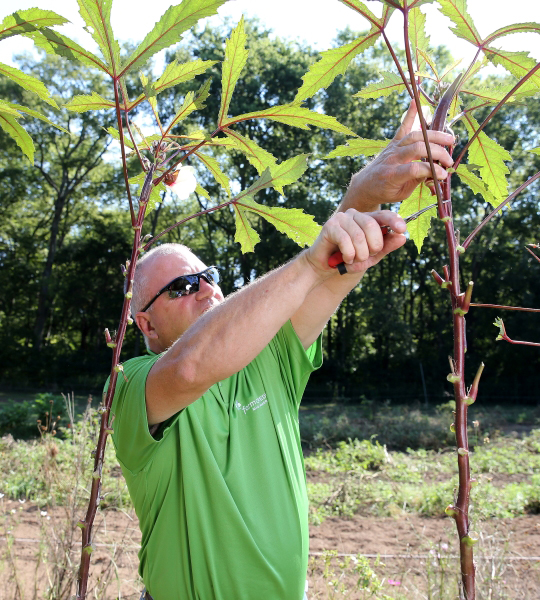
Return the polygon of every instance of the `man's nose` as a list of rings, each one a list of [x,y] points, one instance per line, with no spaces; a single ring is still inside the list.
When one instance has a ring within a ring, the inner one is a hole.
[[[215,289],[214,285],[209,283],[204,277],[200,277],[199,282],[199,290],[196,294],[197,299],[203,299],[213,295]]]

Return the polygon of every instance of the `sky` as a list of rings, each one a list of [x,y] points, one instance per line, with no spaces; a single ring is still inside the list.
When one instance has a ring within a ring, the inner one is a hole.
[[[218,15],[210,18],[211,23],[220,24],[228,17],[235,24],[243,14],[247,17],[257,16],[263,25],[282,37],[306,42],[320,51],[332,47],[337,31],[349,25],[352,29],[363,30],[367,28],[367,21],[337,0],[231,0],[218,9]],[[540,22],[540,1],[534,0],[467,0],[468,11],[480,33],[483,37],[506,24],[531,21]],[[139,41],[150,31],[153,25],[173,2],[169,0],[153,0],[146,2],[139,0],[113,0],[111,22],[117,39]],[[7,3],[11,11],[37,6],[52,10],[72,21],[58,29],[88,48],[96,48],[92,38],[82,29],[83,23],[75,0],[6,0],[0,10],[0,20],[9,13],[4,10]],[[432,38],[432,43],[450,45],[454,58],[472,58],[475,48],[466,42],[455,38],[449,31],[450,21],[439,12],[433,4],[421,7],[427,16],[428,30],[437,32]],[[540,35],[532,33],[506,36],[497,41],[504,50],[528,50],[540,62]],[[32,50],[32,42],[19,36],[0,41],[0,61],[11,65],[13,55],[25,50]],[[396,11],[389,23],[388,34],[392,42],[400,43],[402,36],[402,18]],[[366,6],[379,15],[383,5],[378,2],[367,1]]]

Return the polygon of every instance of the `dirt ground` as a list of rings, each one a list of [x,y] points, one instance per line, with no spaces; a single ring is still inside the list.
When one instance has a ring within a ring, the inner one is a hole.
[[[453,521],[449,519],[428,519],[404,514],[391,518],[356,517],[351,519],[330,519],[310,529],[309,599],[325,600],[347,598],[353,600],[371,597],[355,589],[362,574],[357,559],[347,555],[365,555],[374,569],[387,597],[404,599],[427,598],[437,599],[456,598],[457,548]],[[68,554],[73,570],[79,561],[80,534],[65,526],[71,519],[74,523],[81,515],[67,515],[61,507],[44,515],[37,505],[2,500],[0,536],[0,599],[9,600],[46,598],[44,591],[54,580],[59,571],[54,567]],[[477,565],[478,598],[536,599],[540,597],[540,515],[483,523],[480,532],[481,538],[475,549]],[[110,510],[99,514],[96,520],[96,548],[93,554],[89,598],[138,600],[141,586],[137,573],[137,554],[140,537],[136,517],[125,512]],[[66,590],[60,597],[69,599],[74,592]],[[378,555],[383,564],[376,566]]]

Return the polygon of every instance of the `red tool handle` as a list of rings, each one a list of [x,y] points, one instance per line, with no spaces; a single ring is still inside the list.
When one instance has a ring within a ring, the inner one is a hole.
[[[347,272],[346,269],[342,254],[339,250],[333,254],[331,256],[328,261],[328,265],[333,268],[337,268],[341,274],[345,274]],[[386,226],[382,226],[381,229],[383,235],[387,235],[390,231],[390,227]]]

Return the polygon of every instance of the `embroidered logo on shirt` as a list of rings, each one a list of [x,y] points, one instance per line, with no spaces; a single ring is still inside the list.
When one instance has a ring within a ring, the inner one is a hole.
[[[237,409],[243,411],[245,415],[250,409],[254,411],[258,409],[268,402],[266,395],[266,392],[248,404],[244,405],[237,401],[235,404]]]

